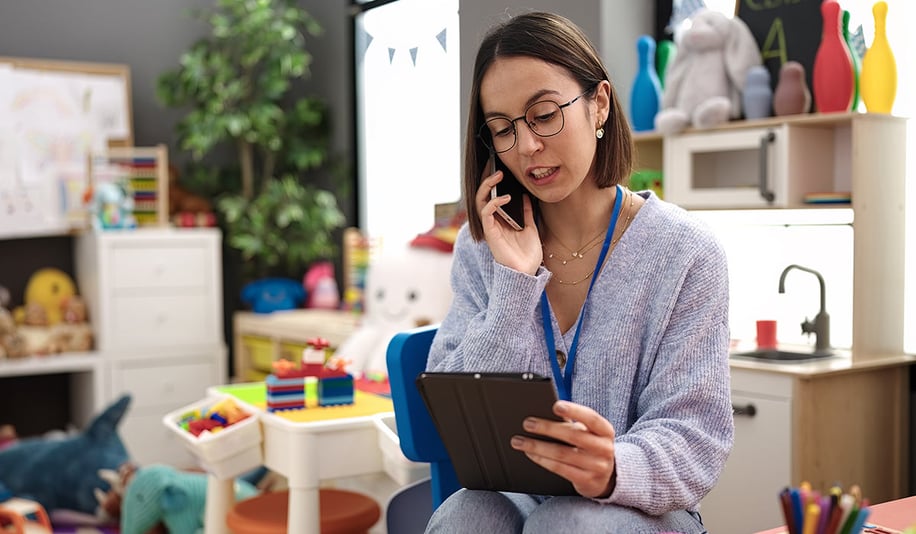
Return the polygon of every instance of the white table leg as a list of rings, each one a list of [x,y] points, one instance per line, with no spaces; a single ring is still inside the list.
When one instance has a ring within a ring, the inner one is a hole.
[[[230,534],[226,522],[228,512],[235,502],[234,487],[235,480],[232,478],[221,480],[211,474],[208,474],[208,482],[205,507],[204,534]]]
[[[306,488],[289,486],[289,506],[287,532],[305,534],[320,534],[320,512],[319,489],[316,487]]]

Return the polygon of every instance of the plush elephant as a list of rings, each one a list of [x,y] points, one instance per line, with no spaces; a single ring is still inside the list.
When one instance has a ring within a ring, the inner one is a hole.
[[[662,99],[662,109],[655,117],[655,129],[664,134],[678,133],[689,126],[704,128],[715,126],[741,116],[741,93],[744,89],[746,76],[751,67],[761,64],[760,51],[751,31],[741,19],[727,17],[721,13],[707,8],[701,8],[691,18],[691,26],[677,38],[677,53],[666,74],[666,81]]]
[[[121,534],[145,534],[161,522],[169,532],[190,534],[203,531],[208,476],[204,473],[180,471],[168,465],[154,464],[139,468],[128,484],[122,501],[121,518]],[[242,480],[235,480],[235,496],[238,501],[258,494],[258,490],[249,482]]]

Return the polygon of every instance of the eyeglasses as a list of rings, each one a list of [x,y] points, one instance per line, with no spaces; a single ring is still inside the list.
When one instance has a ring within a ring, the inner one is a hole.
[[[566,103],[560,104],[551,100],[543,100],[534,103],[527,108],[524,115],[511,119],[500,117],[488,119],[480,129],[477,135],[485,145],[496,153],[502,153],[510,150],[517,144],[517,133],[516,122],[523,119],[531,131],[540,137],[549,137],[559,134],[562,130],[565,124],[563,109],[573,104],[592,89],[589,89]]]

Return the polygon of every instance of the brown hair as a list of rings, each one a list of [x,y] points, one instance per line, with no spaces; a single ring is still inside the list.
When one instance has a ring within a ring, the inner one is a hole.
[[[595,48],[580,28],[571,21],[559,15],[543,12],[530,12],[512,18],[492,28],[480,44],[474,66],[466,133],[463,193],[471,234],[477,242],[483,239],[483,228],[475,202],[475,196],[489,153],[477,135],[485,120],[480,105],[480,87],[483,76],[498,57],[531,57],[565,68],[585,92],[587,88],[589,97],[594,96],[594,89],[599,82],[610,78]],[[611,111],[605,125],[606,135],[597,145],[595,163],[597,185],[602,188],[614,186],[628,177],[632,169],[633,144],[629,126],[611,83]],[[538,201],[532,198],[535,208]]]

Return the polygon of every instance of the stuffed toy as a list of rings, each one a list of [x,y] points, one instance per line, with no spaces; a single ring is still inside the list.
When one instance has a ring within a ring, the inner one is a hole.
[[[366,275],[365,311],[357,328],[335,351],[335,357],[347,362],[347,371],[357,376],[383,380],[387,375],[386,353],[388,344],[395,334],[419,326],[440,322],[446,316],[452,297],[449,279],[453,254],[430,247],[406,246],[393,251],[383,251],[371,258]]]
[[[293,279],[283,278],[264,278],[248,283],[242,288],[241,295],[242,301],[251,307],[252,311],[256,313],[270,313],[276,311],[296,309],[302,307],[306,298],[306,291],[302,284]]]
[[[19,358],[28,355],[26,341],[18,329],[12,313],[0,305],[0,359],[5,358]]]
[[[32,326],[45,326],[57,324],[63,319],[63,305],[66,300],[77,293],[76,285],[72,277],[63,271],[55,268],[41,268],[30,276],[25,289],[24,300],[24,306],[14,310],[14,315],[18,324],[28,324]]]
[[[677,37],[677,54],[667,70],[661,110],[655,117],[655,129],[663,134],[677,133],[689,127],[706,128],[715,126],[741,116],[741,92],[744,87],[747,73],[751,67],[761,64],[760,52],[752,33],[744,22],[738,17],[730,18],[716,11],[702,7],[691,18],[692,25]]]
[[[125,184],[110,182],[104,182],[95,185],[92,192],[89,209],[92,216],[92,227],[96,230],[136,228],[137,222],[133,214],[134,208],[134,201]]]
[[[99,469],[115,469],[128,460],[128,454],[117,432],[117,426],[129,407],[131,396],[124,395],[95,418],[83,432],[62,438],[25,438],[0,451],[0,483],[6,486],[13,495],[37,501],[47,510],[65,509],[93,514],[97,506],[94,489],[106,484],[98,475]]]
[[[170,466],[159,464],[155,464],[138,468],[127,484],[123,497],[121,511],[121,534],[144,534],[161,522],[169,532],[190,534],[202,531],[204,518],[208,477],[206,473],[180,471]],[[246,481],[237,479],[234,485],[236,501],[257,495],[258,491],[254,486]]]

